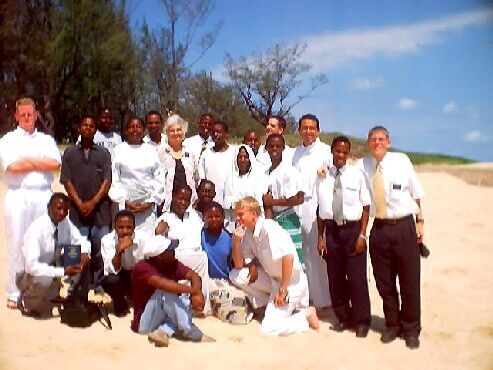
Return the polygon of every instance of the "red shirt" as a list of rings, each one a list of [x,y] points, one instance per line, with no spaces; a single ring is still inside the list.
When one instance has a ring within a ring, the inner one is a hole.
[[[149,261],[144,259],[138,262],[134,267],[132,274],[132,297],[134,309],[134,317],[131,324],[131,329],[137,333],[141,316],[149,299],[155,291],[156,288],[148,284],[148,280],[153,276],[157,276],[178,282],[180,280],[186,279],[186,276],[190,269],[177,260],[175,264],[170,265],[166,270],[158,271]]]

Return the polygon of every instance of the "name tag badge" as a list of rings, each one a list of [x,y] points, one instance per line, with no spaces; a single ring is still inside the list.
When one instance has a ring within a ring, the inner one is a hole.
[[[392,189],[395,190],[401,190],[402,188],[401,184],[392,184]]]

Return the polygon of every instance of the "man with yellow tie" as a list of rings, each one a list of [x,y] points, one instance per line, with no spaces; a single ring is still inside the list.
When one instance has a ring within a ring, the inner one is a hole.
[[[391,143],[388,130],[382,126],[376,126],[369,131],[367,141],[371,155],[365,157],[359,161],[358,165],[364,173],[371,196],[370,216],[375,217],[369,240],[369,249],[376,285],[382,299],[386,325],[386,330],[382,333],[381,340],[384,344],[391,342],[401,333],[404,337],[408,348],[414,349],[419,347],[419,335],[421,330],[420,315],[420,252],[418,243],[422,242],[424,221],[419,200],[425,195],[408,156],[402,153],[387,152]],[[399,291],[396,285],[396,276],[399,280]]]

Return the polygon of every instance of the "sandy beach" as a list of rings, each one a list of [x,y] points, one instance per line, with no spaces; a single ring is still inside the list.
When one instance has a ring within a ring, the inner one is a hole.
[[[215,343],[188,343],[172,340],[168,348],[156,348],[148,343],[147,338],[130,331],[131,315],[119,319],[112,316],[113,330],[109,331],[97,322],[87,329],[74,329],[61,324],[59,318],[40,320],[22,317],[19,311],[7,309],[5,305],[5,274],[1,273],[0,282],[2,290],[0,309],[0,369],[132,369],[178,368],[205,369],[358,369],[493,369],[493,290],[489,285],[493,280],[493,187],[473,185],[439,168],[427,167],[420,169],[418,174],[427,193],[423,201],[425,220],[425,241],[431,251],[431,257],[422,260],[422,324],[421,347],[414,351],[408,350],[401,339],[385,345],[379,342],[380,332],[383,328],[383,316],[381,304],[371,272],[369,280],[373,317],[371,331],[366,339],[357,339],[352,332],[337,333],[331,330],[332,314],[323,321],[319,332],[311,332],[278,338],[263,336],[259,330],[259,323],[255,321],[246,326],[231,326],[211,317],[196,320],[199,327],[208,335],[216,339]],[[1,225],[0,271],[5,271],[5,236],[3,230],[3,195],[5,190],[2,184],[0,199]],[[478,167],[491,174],[492,164],[461,169],[467,178],[467,170],[476,171]]]

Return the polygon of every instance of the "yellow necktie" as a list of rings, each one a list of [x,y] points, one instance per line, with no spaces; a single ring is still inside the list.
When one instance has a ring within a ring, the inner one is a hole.
[[[376,213],[375,218],[386,218],[386,199],[384,186],[380,163],[378,161],[373,179],[374,201],[375,201]]]

